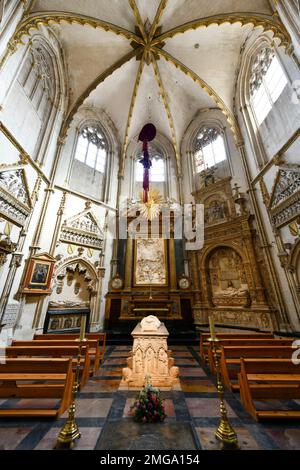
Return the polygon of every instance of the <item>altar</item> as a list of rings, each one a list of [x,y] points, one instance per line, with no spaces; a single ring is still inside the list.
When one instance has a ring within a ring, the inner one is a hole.
[[[175,215],[171,212],[169,220],[164,220],[165,215],[161,212],[155,220],[147,221],[139,227],[138,236],[134,236],[129,229],[131,221],[129,217],[127,239],[117,240],[116,258],[109,287],[109,291],[106,296],[105,319],[105,327],[110,330],[125,329],[126,325],[137,320],[141,320],[148,315],[154,315],[163,321],[171,321],[179,325],[183,322],[193,324],[191,301],[190,280],[187,273],[182,240],[174,238],[174,219]],[[164,227],[170,224],[170,232],[168,237],[164,237]],[[186,284],[181,284],[183,279]]]

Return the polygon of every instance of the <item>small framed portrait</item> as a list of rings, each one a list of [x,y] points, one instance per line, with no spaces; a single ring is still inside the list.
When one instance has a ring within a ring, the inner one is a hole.
[[[23,293],[36,294],[47,294],[51,293],[50,287],[55,263],[55,258],[54,258],[46,253],[39,254],[41,255],[34,256],[29,259],[27,264],[25,270],[24,282],[21,290]]]

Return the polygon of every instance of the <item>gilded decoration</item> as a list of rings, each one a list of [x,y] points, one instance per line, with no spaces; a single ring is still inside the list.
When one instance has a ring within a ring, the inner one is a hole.
[[[255,249],[256,234],[251,225],[251,218],[246,210],[238,211],[235,206],[240,204],[236,189],[231,187],[231,178],[226,178],[210,184],[193,193],[196,203],[202,203],[205,207],[205,227],[204,246],[202,250],[189,254],[193,278],[193,285],[200,285],[199,292],[195,296],[193,311],[196,324],[207,324],[209,314],[213,314],[217,324],[232,326],[243,326],[251,328],[272,329],[274,320],[265,296],[264,286],[260,271],[260,267]]]
[[[203,176],[205,180],[201,189],[193,193],[197,203],[204,204],[205,218],[205,225],[212,225],[216,223],[225,222],[237,216],[234,200],[233,202],[231,183],[230,185],[231,177],[215,181],[214,172],[206,170]],[[209,185],[205,184],[207,176],[213,176],[213,180]]]
[[[135,283],[137,286],[146,285],[166,285],[167,281],[166,251],[165,240],[160,238],[154,239],[151,238],[147,239],[139,239],[135,240]]]
[[[274,324],[274,317],[272,313],[266,309],[267,310],[257,310],[259,311],[244,308],[239,310],[226,308],[218,309],[209,309],[205,310],[203,316],[201,313],[195,315],[198,323],[205,323],[207,322],[206,318],[209,316],[213,316],[216,325],[232,326],[237,327],[253,328],[267,331],[271,331],[276,328],[276,324]]]
[[[210,282],[212,293],[212,301],[215,306],[233,305],[240,306],[248,306],[250,302],[250,297],[243,262],[239,254],[231,248],[227,247],[220,247],[215,250],[209,259],[208,266]]]
[[[225,222],[229,215],[228,207],[226,201],[218,199],[217,200],[214,196],[208,200],[206,200],[205,209],[205,214],[204,216],[205,224],[212,224]]]

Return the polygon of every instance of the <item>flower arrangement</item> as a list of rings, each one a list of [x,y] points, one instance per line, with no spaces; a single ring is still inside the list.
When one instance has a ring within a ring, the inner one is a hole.
[[[132,407],[131,408],[134,414],[134,418],[137,422],[148,423],[162,422],[166,417],[163,401],[161,397],[161,393],[159,389],[152,386],[151,382],[149,377],[146,377],[146,384],[140,392]]]

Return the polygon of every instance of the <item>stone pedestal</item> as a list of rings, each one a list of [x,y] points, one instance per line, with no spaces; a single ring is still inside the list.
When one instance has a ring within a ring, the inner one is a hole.
[[[144,386],[146,376],[151,377],[151,382],[153,386],[161,388],[172,388],[175,384],[179,384],[179,368],[174,366],[174,359],[170,356],[171,352],[168,351],[167,340],[169,334],[164,324],[159,321],[157,317],[150,316],[143,319],[135,328],[132,332],[133,340],[133,348],[130,356],[127,360],[128,367],[123,369],[123,378],[120,386],[126,386],[132,388],[140,388]]]

